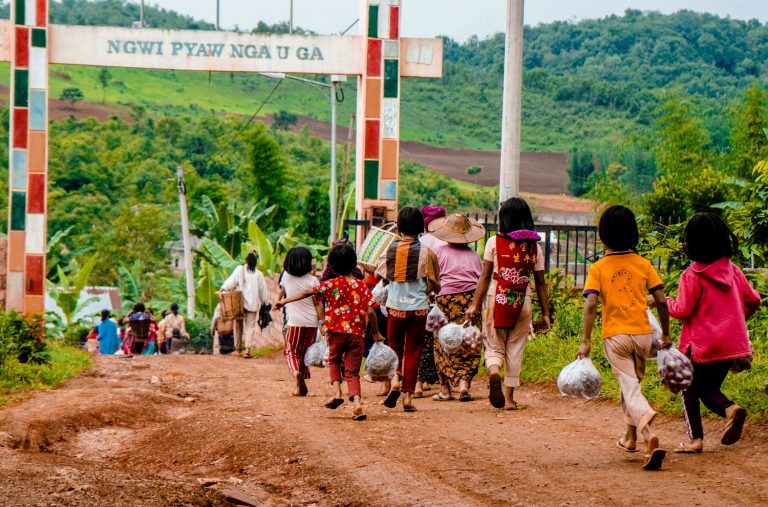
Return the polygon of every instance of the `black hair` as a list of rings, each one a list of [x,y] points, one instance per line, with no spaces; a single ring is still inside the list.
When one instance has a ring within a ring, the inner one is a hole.
[[[178,315],[179,309],[179,308],[178,304],[174,302],[170,306],[170,310],[174,315]]]
[[[289,274],[296,277],[301,277],[311,272],[312,268],[312,254],[308,248],[299,246],[290,249],[287,253],[283,265],[283,269]]]
[[[534,230],[535,226],[531,210],[527,202],[523,198],[513,197],[501,204],[499,211],[499,233],[507,233],[519,230]]]
[[[682,238],[684,251],[693,262],[711,263],[723,257],[732,257],[738,250],[738,239],[725,222],[718,214],[710,212],[703,212],[695,215],[687,222]]]
[[[639,242],[639,233],[635,216],[633,212],[627,207],[619,205],[613,205],[604,210],[599,221],[598,231],[601,242],[608,248],[615,251],[621,251],[634,250]]]
[[[258,258],[256,254],[252,252],[251,252],[246,256],[246,261],[247,267],[249,271],[254,272],[256,269]]]
[[[145,305],[142,303],[137,303],[133,308],[133,312],[131,313],[145,313],[146,309]]]
[[[399,234],[417,237],[424,232],[424,219],[423,215],[419,209],[411,206],[406,206],[399,211],[397,219],[397,225]]]
[[[344,276],[349,276],[352,271],[356,266],[357,262],[357,258],[355,250],[350,243],[339,243],[331,248],[328,257],[328,262],[334,272],[339,275]]]
[[[110,310],[107,309],[103,309],[101,312],[101,320],[104,321],[108,320],[110,317]]]

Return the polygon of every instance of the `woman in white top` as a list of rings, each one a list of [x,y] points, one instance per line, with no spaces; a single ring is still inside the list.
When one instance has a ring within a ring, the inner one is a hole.
[[[242,292],[244,308],[244,316],[242,320],[238,319],[235,326],[235,349],[238,354],[244,344],[245,350],[242,357],[250,358],[251,350],[254,345],[259,328],[258,322],[260,307],[268,302],[268,294],[266,282],[262,273],[256,268],[257,258],[254,253],[249,253],[246,259],[246,264],[237,267],[222,286],[222,290],[238,290]]]
[[[159,329],[162,334],[163,342],[165,353],[172,353],[172,343],[174,335],[174,330],[178,330],[178,336],[182,339],[189,339],[189,335],[186,329],[184,317],[179,314],[179,305],[175,302],[170,305],[170,311],[162,320],[159,325]]]
[[[286,304],[287,316],[284,353],[288,367],[296,382],[293,396],[306,396],[308,392],[305,380],[310,377],[310,370],[304,363],[304,358],[307,348],[315,342],[319,320],[312,297]],[[287,252],[283,265],[284,273],[282,280],[282,286],[286,297],[290,297],[308,290],[312,290],[319,285],[318,279],[311,275],[313,261],[311,252],[306,247],[294,247]]]

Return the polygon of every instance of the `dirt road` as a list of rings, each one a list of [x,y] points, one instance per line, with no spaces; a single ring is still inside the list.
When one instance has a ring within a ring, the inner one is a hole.
[[[622,431],[622,420],[616,403],[562,399],[550,386],[525,386],[519,400],[530,405],[527,411],[499,412],[489,406],[484,381],[472,388],[478,400],[468,403],[416,400],[418,412],[410,414],[380,406],[372,384],[363,385],[369,421],[352,422],[347,405],[334,412],[321,406],[330,391],[325,370],[313,370],[309,398],[294,398],[281,354],[249,360],[220,356],[100,357],[93,368],[58,391],[39,393],[0,411],[0,497],[3,505],[212,505],[214,491],[204,489],[197,479],[218,478],[218,488],[246,495],[259,505],[768,505],[768,441],[765,429],[749,425],[744,440],[731,448],[717,444],[721,421],[708,421],[706,451],[698,456],[671,455],[660,472],[641,472],[641,455],[621,452],[613,443]],[[682,422],[663,418],[657,426],[664,445],[684,439]]]

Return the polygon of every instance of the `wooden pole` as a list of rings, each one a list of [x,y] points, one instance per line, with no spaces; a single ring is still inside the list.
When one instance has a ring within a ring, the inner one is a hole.
[[[519,194],[521,125],[523,53],[523,20],[524,0],[507,0],[505,59],[503,95],[502,135],[501,144],[501,164],[499,190],[499,201],[503,202],[508,199]]]
[[[184,252],[184,262],[186,278],[187,302],[188,302],[187,313],[189,319],[195,319],[195,290],[193,268],[192,257],[191,238],[189,230],[188,208],[186,198],[186,189],[183,178],[183,169],[180,165],[177,169],[177,178],[179,194],[183,246]]]

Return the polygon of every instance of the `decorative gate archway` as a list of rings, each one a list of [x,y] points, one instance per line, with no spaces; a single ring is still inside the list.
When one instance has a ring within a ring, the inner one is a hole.
[[[11,21],[0,21],[0,61],[11,61],[9,152],[9,219],[6,308],[28,313],[43,312],[46,264],[48,150],[48,63],[75,65],[197,71],[308,74],[357,76],[358,84],[356,163],[357,210],[388,220],[394,218],[398,196],[399,134],[401,77],[440,77],[442,73],[442,39],[404,39],[400,35],[400,0],[361,0],[361,36],[313,36],[53,25],[49,24],[49,0],[11,0]]]

